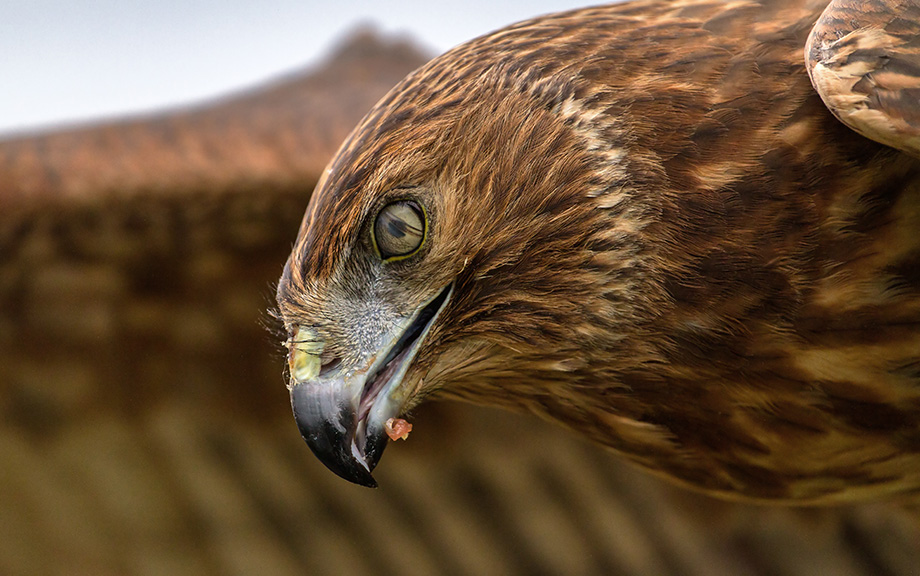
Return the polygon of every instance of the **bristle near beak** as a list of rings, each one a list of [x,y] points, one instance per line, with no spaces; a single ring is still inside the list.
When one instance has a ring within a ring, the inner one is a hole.
[[[348,366],[340,362],[323,367],[321,357],[325,342],[310,327],[299,327],[289,343],[290,393],[293,412],[301,434],[317,457],[332,471],[351,482],[370,487],[378,485],[371,474],[386,447],[388,432],[387,423],[397,418],[407,402],[409,393],[402,384],[406,372],[438,315],[449,299],[454,286],[449,285],[417,309],[415,313],[397,323],[398,327],[382,337],[383,347],[368,352],[359,360]]]

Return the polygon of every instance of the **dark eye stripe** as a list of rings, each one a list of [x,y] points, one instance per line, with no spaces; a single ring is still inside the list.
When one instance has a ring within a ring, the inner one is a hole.
[[[388,205],[383,208],[377,218],[374,228],[375,241],[381,256],[385,259],[409,255],[420,247],[424,239],[425,224],[423,211],[419,205],[411,201],[399,201]]]
[[[392,235],[400,238],[405,237],[407,233],[417,236],[422,236],[423,230],[412,225],[406,221],[393,218],[391,215],[387,215],[387,224],[388,229]]]

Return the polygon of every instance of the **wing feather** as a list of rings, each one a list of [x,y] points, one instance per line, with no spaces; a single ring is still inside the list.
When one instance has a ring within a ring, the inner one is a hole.
[[[846,125],[864,136],[920,158],[920,3],[916,0],[833,0],[815,24],[805,49],[806,65],[813,84],[830,111]]]

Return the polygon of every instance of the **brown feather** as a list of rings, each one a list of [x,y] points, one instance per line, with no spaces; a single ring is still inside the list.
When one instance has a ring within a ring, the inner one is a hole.
[[[814,27],[805,51],[808,70],[816,89],[832,113],[854,130],[868,137],[920,157],[920,43],[920,3],[916,0],[836,0],[830,3]]]
[[[714,494],[770,501],[830,502],[920,490],[920,231],[920,161],[851,132],[831,115],[809,83],[802,48],[825,2],[680,2],[643,1],[558,14],[524,22],[460,46],[410,75],[371,111],[343,145],[317,188],[279,289],[279,306],[286,324],[308,323],[323,331],[340,351],[348,348],[351,327],[342,325],[335,311],[377,285],[393,306],[407,312],[451,280],[457,289],[406,377],[417,389],[412,405],[432,394],[535,412],[628,456],[648,469]],[[431,211],[432,239],[415,258],[381,268],[370,250],[367,230],[373,211],[410,188]]]

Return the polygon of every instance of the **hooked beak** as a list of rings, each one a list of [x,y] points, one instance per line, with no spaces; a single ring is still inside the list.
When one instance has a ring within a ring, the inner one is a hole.
[[[387,443],[385,424],[389,419],[399,416],[411,392],[401,385],[405,374],[430,329],[452,294],[453,286],[449,285],[420,307],[383,338],[384,345],[349,367],[335,361],[323,366],[320,359],[323,343],[309,327],[300,327],[289,342],[290,394],[294,415],[301,434],[315,455],[332,471],[344,479],[368,487],[376,487],[377,483],[371,474],[379,460]]]

